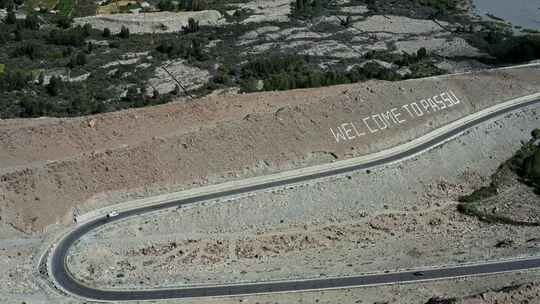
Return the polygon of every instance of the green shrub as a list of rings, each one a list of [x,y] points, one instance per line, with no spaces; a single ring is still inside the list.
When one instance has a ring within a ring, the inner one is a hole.
[[[476,190],[472,193],[471,194],[459,197],[458,201],[464,203],[468,203],[477,202],[487,198],[495,196],[498,192],[497,188],[493,185],[492,185],[485,187],[481,187],[480,189]]]
[[[423,6],[427,6],[440,11],[453,10],[457,9],[461,1],[457,0],[415,0],[416,3]]]
[[[527,35],[515,36],[511,33],[505,32],[498,30],[491,30],[486,32],[479,32],[469,36],[468,40],[473,45],[483,50],[492,56],[496,58],[498,62],[507,63],[517,63],[540,59],[540,35]]]
[[[14,4],[15,3],[11,0],[0,0],[0,9],[7,9],[5,10],[9,11],[13,10]]]
[[[67,29],[70,28],[73,22],[73,19],[70,17],[69,16],[57,15],[54,20],[54,23],[59,27],[63,29]]]
[[[533,140],[537,140],[540,139],[540,128],[538,128],[536,129],[531,132],[531,137],[532,135]]]
[[[179,4],[179,8],[182,10],[189,11],[198,11],[207,10],[208,8],[208,2],[205,0],[181,0]]]
[[[104,28],[103,30],[102,37],[105,38],[109,38],[111,36],[111,32],[109,28]]]
[[[425,47],[421,47],[417,52],[416,57],[418,60],[421,60],[427,57],[428,55],[428,53]]]
[[[199,22],[192,18],[189,18],[188,21],[188,25],[182,27],[184,33],[188,34],[189,33],[195,33],[199,31]]]
[[[62,89],[63,83],[62,79],[60,77],[56,76],[52,76],[49,82],[46,86],[46,90],[49,95],[52,96],[58,96],[61,89]]]
[[[31,76],[27,73],[20,71],[13,71],[7,70],[0,74],[0,92],[7,92],[24,89],[31,80]]]
[[[82,26],[76,26],[78,27],[63,30],[59,29],[54,29],[50,31],[47,40],[50,43],[58,45],[68,46],[79,47],[85,44],[86,37],[88,37],[87,32]]]
[[[70,61],[68,65],[71,69],[72,68],[79,66],[84,66],[87,62],[86,54],[84,52],[80,52],[76,54],[76,56],[71,57]]]
[[[173,39],[162,41],[156,49],[159,52],[168,55],[168,57],[173,58],[195,59],[199,61],[204,61],[209,58],[203,53],[202,48],[202,43],[200,39],[196,38],[190,38],[192,39],[181,40]]]
[[[157,8],[161,11],[176,11],[178,8],[179,7],[175,4],[174,4],[172,0],[160,0],[157,5]]]
[[[40,45],[34,42],[29,42],[15,48],[11,55],[13,56],[11,57],[20,57],[25,56],[33,60],[41,56],[42,54],[42,50]]]
[[[9,11],[6,16],[4,20],[4,23],[9,24],[16,24],[17,20],[16,16],[14,11]]]
[[[368,62],[362,67],[357,67],[348,72],[335,71],[331,70],[327,71],[322,71],[317,67],[311,66],[309,57],[280,55],[274,55],[265,57],[258,57],[250,61],[243,66],[239,73],[242,79],[241,86],[243,91],[252,91],[257,90],[255,83],[258,80],[263,80],[264,85],[263,90],[286,90],[300,88],[308,88],[350,83],[371,79],[396,80],[401,79],[400,75],[390,69],[388,69],[375,62]]]
[[[526,180],[524,181],[529,182],[540,191],[540,147],[536,145],[536,150],[534,154],[528,157],[524,160],[522,169],[521,170],[521,176]]]
[[[295,0],[291,5],[291,12],[292,16],[299,18],[309,18],[320,15],[323,10],[323,4],[322,0]]]
[[[118,35],[120,38],[125,39],[129,38],[130,34],[130,32],[128,28],[124,26],[122,26],[120,31]]]
[[[24,21],[24,27],[28,29],[34,30],[38,30],[40,26],[40,21],[36,14],[28,14]]]

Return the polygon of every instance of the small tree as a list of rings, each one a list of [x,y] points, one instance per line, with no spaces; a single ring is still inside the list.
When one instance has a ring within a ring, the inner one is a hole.
[[[40,73],[37,80],[38,85],[40,85],[40,86],[44,84],[44,79],[45,77],[44,72],[40,72]]]
[[[70,27],[71,27],[73,20],[71,17],[66,16],[58,15],[55,20],[56,25],[61,28],[66,29]]]
[[[208,4],[206,0],[182,0],[180,3],[180,9],[190,11],[200,11],[208,9]]]
[[[7,9],[8,11],[11,10],[14,4],[12,0],[0,0],[0,9]]]
[[[85,53],[83,52],[79,52],[76,56],[76,64],[80,66],[82,66],[86,64],[87,62],[87,58]]]
[[[92,27],[89,23],[85,23],[83,27],[83,33],[85,37],[89,37],[91,33],[92,29]]]
[[[156,100],[160,98],[160,95],[158,90],[154,88],[152,94],[152,99]]]
[[[192,0],[192,10],[194,11],[198,11],[207,10],[208,8],[208,4],[206,0]]]
[[[132,87],[129,87],[126,93],[125,99],[129,101],[135,101],[141,97],[138,90],[135,86],[130,86]]]
[[[192,18],[189,18],[188,21],[188,25],[182,27],[184,32],[187,33],[194,33],[199,31],[199,22]]]
[[[4,20],[4,23],[9,24],[15,24],[17,21],[16,15],[14,11],[9,11],[11,12],[8,12]]]
[[[2,32],[0,32],[0,45],[3,45],[9,41],[9,37],[8,33]]]
[[[320,15],[322,13],[323,5],[321,0],[297,0],[291,4],[291,11],[293,16],[300,18],[309,18]]]
[[[418,60],[421,60],[427,57],[428,53],[425,47],[420,48],[417,52],[417,55],[416,56]]]
[[[119,36],[120,38],[125,39],[129,38],[130,34],[130,32],[128,28],[124,26],[122,26],[120,31]]]
[[[172,95],[177,96],[180,94],[180,87],[179,85],[175,85],[175,86],[172,92],[171,93]]]
[[[157,5],[158,9],[161,11],[176,11],[178,7],[170,0],[160,0]]]
[[[111,32],[109,28],[104,28],[103,30],[102,37],[105,38],[109,38],[111,36]]]
[[[15,41],[23,41],[23,34],[21,30],[19,29],[17,29],[14,31]]]
[[[537,129],[536,129],[531,132],[531,136],[532,136],[534,140],[536,140],[540,139],[540,128],[539,128]]]
[[[91,42],[87,42],[87,46],[85,51],[87,54],[91,54],[93,50],[93,43]]]
[[[24,27],[28,29],[34,30],[38,30],[40,25],[39,19],[36,14],[30,14],[25,18],[24,23]]]
[[[58,96],[62,85],[62,80],[61,78],[57,76],[52,76],[48,84],[46,86],[46,90],[49,95],[54,96]]]

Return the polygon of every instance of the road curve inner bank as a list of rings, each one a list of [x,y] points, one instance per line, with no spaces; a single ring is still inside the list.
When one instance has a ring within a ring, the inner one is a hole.
[[[459,277],[529,269],[540,267],[540,258],[528,259],[520,259],[488,264],[455,266],[446,268],[426,270],[421,273],[411,271],[337,278],[326,278],[310,280],[304,280],[242,284],[188,288],[141,290],[102,290],[89,287],[76,280],[68,270],[66,261],[68,252],[71,246],[84,235],[100,226],[132,216],[163,209],[261,190],[347,173],[352,171],[366,169],[398,161],[434,147],[472,127],[501,115],[523,108],[540,104],[540,99],[534,99],[491,112],[483,116],[467,122],[460,126],[409,149],[389,156],[350,166],[274,181],[266,182],[230,190],[220,191],[165,203],[142,207],[121,212],[117,217],[111,218],[101,217],[81,224],[62,238],[53,249],[51,253],[49,269],[56,284],[67,293],[87,299],[106,301],[145,300],[152,300],[193,297],[219,296],[323,289],[418,281]]]

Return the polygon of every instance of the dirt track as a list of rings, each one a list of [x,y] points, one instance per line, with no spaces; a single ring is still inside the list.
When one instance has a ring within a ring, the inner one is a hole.
[[[457,118],[500,101],[540,91],[540,69],[534,67],[510,71],[486,72],[463,75],[391,83],[375,82],[316,89],[207,98],[187,103],[176,103],[150,108],[71,119],[8,120],[0,122],[0,165],[1,179],[0,214],[3,220],[10,219],[15,226],[26,231],[39,230],[56,221],[71,220],[72,207],[87,208],[83,202],[113,191],[123,191],[160,186],[182,185],[188,187],[270,172],[281,169],[323,162],[365,154],[406,141]],[[376,133],[368,133],[359,139],[336,142],[330,130],[348,122],[358,122],[366,117],[437,95],[450,89],[461,101],[460,105],[435,113],[425,115]]]

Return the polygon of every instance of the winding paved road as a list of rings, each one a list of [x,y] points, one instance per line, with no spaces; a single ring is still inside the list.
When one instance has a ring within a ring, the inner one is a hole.
[[[540,99],[527,101],[494,111],[476,119],[469,121],[458,127],[407,150],[382,158],[344,168],[333,169],[312,174],[275,181],[267,182],[231,190],[222,191],[155,205],[142,207],[122,212],[117,217],[111,218],[102,217],[92,220],[80,225],[60,240],[51,253],[49,269],[56,284],[68,293],[87,299],[107,301],[138,300],[149,300],[194,297],[234,295],[336,288],[382,284],[442,279],[528,269],[540,267],[540,258],[524,259],[474,265],[455,266],[436,269],[425,270],[420,273],[413,271],[335,278],[326,278],[307,280],[268,282],[220,286],[211,286],[191,288],[144,290],[99,290],[86,286],[73,278],[66,266],[66,259],[69,248],[79,239],[87,233],[100,226],[132,216],[157,210],[190,204],[250,192],[297,183],[369,168],[386,164],[401,160],[436,146],[472,127],[498,116],[526,107],[540,104]]]

